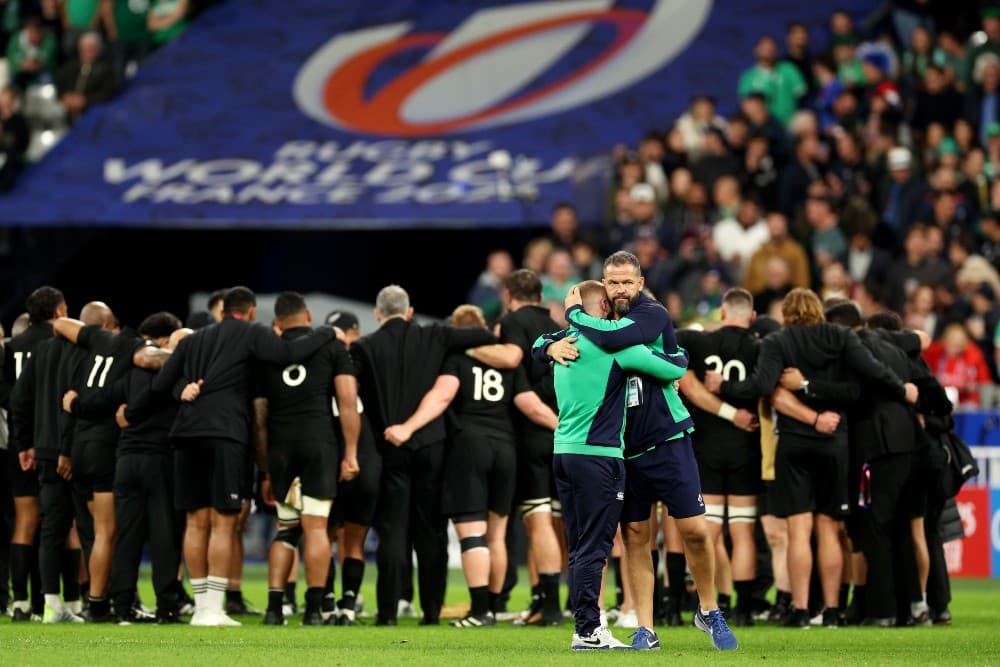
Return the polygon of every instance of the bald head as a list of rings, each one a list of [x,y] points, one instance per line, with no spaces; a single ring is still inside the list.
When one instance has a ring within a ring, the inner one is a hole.
[[[30,315],[27,313],[21,313],[15,320],[12,326],[10,334],[13,337],[21,334],[30,326],[31,322]]]
[[[94,301],[86,304],[81,311],[80,320],[86,325],[96,325],[108,329],[114,328],[114,316],[111,310],[105,303],[98,301]]]

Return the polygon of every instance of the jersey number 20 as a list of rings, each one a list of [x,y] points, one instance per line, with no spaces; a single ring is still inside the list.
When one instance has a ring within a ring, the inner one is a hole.
[[[711,355],[705,359],[704,363],[707,369],[715,372],[721,374],[726,381],[745,381],[747,373],[746,368],[742,361],[734,359],[724,362],[719,355]],[[736,378],[733,377],[734,371]]]

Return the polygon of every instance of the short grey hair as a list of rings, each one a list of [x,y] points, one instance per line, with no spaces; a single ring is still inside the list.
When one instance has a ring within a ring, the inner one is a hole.
[[[90,41],[95,43],[98,48],[103,48],[103,40],[100,33],[94,30],[90,30],[82,34],[79,39],[78,44],[86,41]]]
[[[376,310],[384,317],[390,317],[396,315],[405,315],[410,307],[410,302],[408,294],[403,288],[398,285],[390,285],[380,290],[376,298]]]
[[[606,258],[603,267],[605,271],[611,266],[619,267],[628,265],[634,268],[637,275],[642,275],[641,265],[636,255],[627,251],[617,251]]]

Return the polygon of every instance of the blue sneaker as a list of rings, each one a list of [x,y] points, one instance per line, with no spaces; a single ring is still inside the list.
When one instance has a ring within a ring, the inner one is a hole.
[[[659,650],[661,647],[657,634],[652,630],[646,627],[641,627],[631,634],[632,641],[631,648],[634,650]]]
[[[695,626],[710,636],[714,647],[719,650],[734,650],[738,648],[738,642],[729,627],[721,610],[716,609],[704,614],[699,605],[694,618]]]

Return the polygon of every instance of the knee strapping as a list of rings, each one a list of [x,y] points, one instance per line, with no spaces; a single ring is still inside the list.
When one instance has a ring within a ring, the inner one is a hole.
[[[705,517],[707,522],[718,524],[724,523],[725,513],[725,506],[721,504],[707,503],[705,505]]]
[[[476,549],[488,549],[488,547],[485,535],[477,535],[460,539],[460,544],[461,552],[464,553]]]
[[[553,518],[560,519],[563,517],[562,508],[561,502],[557,498],[552,498],[550,504]]]
[[[328,518],[332,507],[333,501],[329,499],[319,499],[306,495],[302,495],[302,514],[324,518]]]
[[[285,526],[280,528],[275,534],[274,541],[277,542],[290,549],[295,549],[298,545],[303,533],[301,525]]]
[[[553,509],[551,498],[537,498],[523,501],[519,507],[519,509],[523,516],[526,517],[536,513],[552,513]]]
[[[729,523],[753,523],[756,521],[757,513],[757,506],[741,507],[728,506]]]

